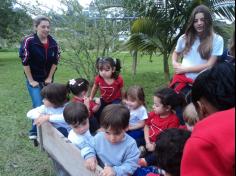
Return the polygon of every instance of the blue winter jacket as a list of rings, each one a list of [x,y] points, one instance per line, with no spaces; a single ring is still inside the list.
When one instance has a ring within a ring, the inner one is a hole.
[[[22,64],[25,66],[29,66],[30,67],[32,76],[35,81],[40,82],[44,82],[45,80],[48,76],[50,72],[50,70],[53,64],[57,65],[59,60],[60,53],[59,48],[55,40],[49,35],[48,38],[49,46],[47,50],[46,52],[46,50],[36,34],[34,34],[24,38],[23,42],[21,44],[19,51],[19,55],[22,60]]]

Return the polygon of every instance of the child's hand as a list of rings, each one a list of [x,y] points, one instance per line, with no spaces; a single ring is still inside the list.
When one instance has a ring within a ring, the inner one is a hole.
[[[96,158],[95,157],[91,157],[86,160],[85,161],[85,166],[88,170],[95,171],[96,170],[97,162]]]
[[[89,108],[90,105],[90,99],[88,97],[84,97],[84,103],[89,110],[90,106]]]
[[[101,104],[100,98],[94,98],[95,103],[99,105]]]
[[[155,149],[155,145],[156,147],[155,143],[148,143],[146,144],[146,148],[149,152],[153,152]]]
[[[128,130],[134,130],[134,126],[133,125],[129,125]]]
[[[115,176],[116,175],[112,167],[106,165],[103,170],[102,172],[102,176]]]
[[[48,115],[41,115],[36,119],[34,120],[34,124],[38,126],[39,126],[45,122],[49,121],[49,117],[51,116]]]

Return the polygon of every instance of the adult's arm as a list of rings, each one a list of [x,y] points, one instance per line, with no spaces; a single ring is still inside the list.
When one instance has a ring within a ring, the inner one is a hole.
[[[46,84],[52,83],[52,78],[56,70],[57,66],[56,64],[53,64],[51,67],[49,74],[45,81]]]
[[[181,53],[179,53],[175,51],[174,51],[172,55],[172,63],[174,70],[175,68],[176,67],[181,65],[181,63],[179,62],[180,56],[181,58]]]
[[[31,72],[30,66],[28,64],[27,66],[23,66],[24,71],[28,81],[29,81],[29,84],[33,87],[35,87],[39,85],[39,83],[33,79]]]
[[[178,65],[175,67],[174,68],[176,74],[182,74],[190,72],[194,72],[198,73],[213,66],[216,62],[217,60],[217,56],[211,56],[207,62],[208,63],[193,66],[189,67],[184,66],[180,65]]]

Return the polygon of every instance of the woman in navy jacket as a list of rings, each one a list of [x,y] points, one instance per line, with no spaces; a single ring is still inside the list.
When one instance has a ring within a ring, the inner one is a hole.
[[[47,17],[42,16],[35,18],[34,25],[36,33],[28,36],[24,38],[23,42],[21,44],[19,51],[19,55],[22,60],[23,67],[26,78],[26,82],[28,90],[32,100],[33,108],[40,106],[42,103],[42,98],[40,93],[43,86],[53,82],[53,77],[56,70],[60,55],[59,48],[56,41],[49,35],[50,29],[50,21]],[[29,133],[29,139],[36,139],[37,133],[36,126],[32,124],[32,128]]]

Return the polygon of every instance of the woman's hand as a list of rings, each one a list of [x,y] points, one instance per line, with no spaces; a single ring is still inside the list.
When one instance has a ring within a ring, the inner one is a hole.
[[[33,80],[34,81],[29,81],[29,83],[32,87],[36,87],[40,85],[39,84],[38,82]]]
[[[52,78],[49,77],[44,81],[46,85],[52,83]]]
[[[175,73],[178,74],[183,74],[187,72],[186,69],[186,67],[185,67],[180,64],[181,65],[176,65],[174,68]]]

